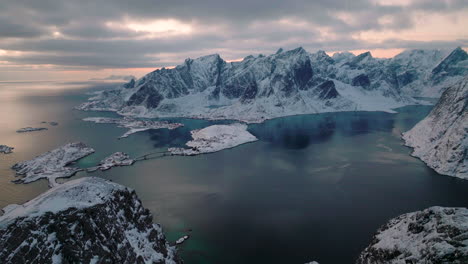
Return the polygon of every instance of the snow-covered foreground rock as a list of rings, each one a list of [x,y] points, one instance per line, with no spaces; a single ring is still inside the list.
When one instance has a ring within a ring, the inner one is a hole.
[[[131,165],[136,161],[132,159],[131,160],[128,154],[121,152],[116,152],[101,161],[98,166],[88,169],[88,171],[103,170],[101,171],[107,170],[115,166],[129,166]]]
[[[119,138],[125,138],[132,134],[152,129],[164,129],[162,128],[173,130],[184,125],[180,123],[172,123],[164,121],[139,120],[127,117],[121,118],[94,117],[83,118],[84,121],[105,124],[116,124],[120,127],[130,129]]]
[[[0,145],[0,153],[8,154],[13,152],[11,151],[15,148],[11,147],[10,147],[6,145]]]
[[[16,131],[17,133],[21,133],[32,132],[37,131],[48,130],[47,128],[43,127],[34,128],[32,127],[24,127],[26,128],[21,128]]]
[[[247,125],[238,123],[227,125],[214,125],[198,130],[191,131],[193,140],[186,143],[189,148],[169,148],[168,151],[174,155],[197,155],[199,154],[216,152],[225,149],[231,148],[246,143],[255,141],[258,139],[247,131]]]
[[[379,264],[383,263],[390,264],[420,263],[431,264],[439,263],[454,264],[461,264],[468,263],[468,209],[464,208],[454,208],[432,207],[421,211],[405,214],[393,219],[392,219],[378,230],[371,243],[361,254],[356,264]]]
[[[409,131],[403,134],[403,138],[407,145],[414,148],[412,155],[421,159],[429,166],[441,174],[453,176],[465,179],[468,179],[468,74],[462,80],[448,88],[443,94],[439,101],[429,115]]]
[[[94,152],[94,150],[83,143],[79,142],[69,143],[53,150],[40,155],[31,160],[18,163],[11,168],[16,171],[17,176],[24,176],[24,177],[15,181],[17,183],[29,183],[44,178],[48,179],[50,187],[57,185],[56,180],[58,178],[64,178],[73,176],[77,172],[82,169],[68,166],[69,164]]]
[[[160,225],[153,224],[151,215],[148,210],[143,207],[135,192],[123,186],[95,177],[86,177],[64,183],[53,188],[22,205],[11,205],[6,207],[4,215],[0,217],[0,259],[2,263],[157,263],[181,263],[176,255],[175,248],[170,246],[166,240]]]
[[[438,50],[412,50],[406,51],[391,59],[375,59],[368,51],[355,57],[352,53],[337,53],[332,58],[323,51],[309,53],[302,48],[288,51],[279,50],[273,55],[246,56],[242,61],[228,63],[216,54],[193,59],[186,59],[184,63],[172,69],[160,69],[150,73],[138,80],[134,80],[114,90],[103,91],[78,107],[82,110],[113,111],[125,116],[148,117],[185,117],[217,120],[222,119],[232,119],[252,123],[261,122],[267,119],[291,115],[341,111],[389,111],[400,106],[421,103],[412,96],[439,97],[447,85],[455,82],[468,72],[468,56],[463,49],[457,48],[451,52]]]

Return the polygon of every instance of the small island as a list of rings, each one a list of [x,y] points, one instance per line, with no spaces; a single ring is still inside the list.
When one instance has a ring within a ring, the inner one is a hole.
[[[98,170],[104,171],[109,169],[115,166],[129,166],[131,165],[136,161],[132,159],[131,160],[128,154],[121,152],[116,152],[101,161],[98,166],[90,168],[86,171],[91,172]]]
[[[32,132],[37,131],[48,130],[47,128],[43,127],[36,127],[38,128],[30,127],[23,127],[25,128],[21,128],[16,131],[17,133],[21,133]]]
[[[11,147],[10,147],[6,145],[0,145],[0,153],[7,154],[13,153],[12,152],[12,150],[15,148]]]
[[[235,147],[239,145],[259,140],[256,137],[247,131],[247,125],[238,123],[228,125],[214,125],[198,130],[191,131],[193,140],[186,143],[189,148],[169,148],[168,151],[174,155],[180,155],[191,156],[206,153],[216,152],[221,150]]]
[[[13,181],[16,183],[28,183],[36,181],[40,179],[45,178],[49,180],[49,186],[52,187],[57,185],[56,180],[58,178],[64,178],[73,176],[77,172],[83,170],[76,167],[68,167],[69,164],[86,156],[94,152],[94,149],[89,147],[86,144],[79,142],[69,143],[53,150],[40,155],[31,160],[18,163],[11,168],[16,171],[17,176],[24,176],[23,178]]]

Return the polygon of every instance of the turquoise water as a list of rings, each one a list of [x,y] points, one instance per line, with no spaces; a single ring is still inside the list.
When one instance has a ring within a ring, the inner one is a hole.
[[[400,214],[436,205],[449,206],[468,206],[468,181],[439,175],[409,154],[411,149],[403,146],[399,136],[430,112],[431,106],[409,106],[397,110],[397,114],[377,112],[354,112],[296,116],[280,118],[249,126],[249,131],[258,137],[259,141],[216,153],[191,157],[159,157],[137,163],[133,166],[114,168],[106,172],[78,173],[74,178],[90,175],[104,177],[135,189],[145,206],[153,213],[155,221],[162,224],[171,242],[184,234],[191,233],[191,238],[179,249],[186,263],[301,263],[314,260],[324,263],[352,263],[360,252],[370,241],[377,228],[387,220]],[[190,130],[221,122],[185,119],[172,119],[186,125],[175,130],[153,130],[135,134],[121,140],[116,139],[126,131],[113,125],[82,122],[82,118],[90,116],[116,116],[112,113],[82,112],[72,108],[88,98],[84,93],[90,89],[86,83],[4,84],[0,85],[0,143],[16,147],[13,154],[0,156],[0,207],[13,203],[22,203],[47,190],[47,181],[40,181],[26,185],[16,185],[10,182],[15,177],[9,167],[16,162],[28,159],[70,141],[82,141],[96,149],[95,153],[79,161],[77,165],[83,167],[93,166],[104,157],[116,151],[123,151],[135,156],[164,150],[170,146],[182,146],[190,137]],[[59,125],[46,131],[18,134],[14,130],[26,126],[41,126],[40,121],[58,121]],[[113,84],[92,84],[104,88]]]

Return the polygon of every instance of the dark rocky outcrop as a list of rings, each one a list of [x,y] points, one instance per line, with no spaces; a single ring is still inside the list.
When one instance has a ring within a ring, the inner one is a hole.
[[[461,75],[463,75],[468,72],[468,63],[465,61],[468,60],[468,55],[460,46],[454,50],[441,62],[432,70],[431,74],[432,74],[431,78],[436,85],[441,82],[447,77]]]
[[[150,82],[141,87],[138,91],[131,96],[127,102],[128,107],[129,106],[138,105],[143,105],[150,109],[153,109],[158,107],[160,103],[164,98],[159,92],[152,87],[151,82]]]
[[[25,204],[21,206],[10,206],[5,209],[5,215],[0,218],[0,262],[5,264],[22,263],[160,263],[182,263],[175,254],[175,249],[168,244],[159,225],[153,224],[150,212],[143,207],[135,192],[117,184],[111,183],[99,178],[84,178],[68,182],[54,188]]]
[[[339,94],[337,90],[336,90],[334,82],[330,80],[324,82],[317,87],[317,95],[320,99],[324,100],[336,98],[340,95]]]
[[[135,79],[131,79],[129,82],[124,84],[123,87],[129,89],[134,88],[135,84]]]
[[[370,85],[370,81],[369,77],[365,74],[360,74],[352,79],[352,85],[355,86],[360,86],[366,89],[369,89]]]

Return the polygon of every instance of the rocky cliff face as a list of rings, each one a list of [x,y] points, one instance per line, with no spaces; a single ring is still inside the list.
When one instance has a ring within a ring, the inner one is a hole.
[[[75,180],[56,186],[32,200],[22,205],[10,205],[4,208],[4,215],[0,217],[0,262],[5,263],[181,263],[176,255],[174,247],[169,246],[159,225],[153,224],[151,215],[148,210],[143,207],[135,192],[120,185],[96,177],[88,177]]]
[[[136,82],[130,82],[115,91],[108,91],[79,107],[84,110],[106,110],[117,111],[122,114],[144,117],[166,117],[173,116],[196,117],[212,119],[236,119],[254,123],[269,118],[295,114],[301,114],[336,111],[361,110],[380,110],[384,111],[415,102],[410,96],[428,95],[439,96],[442,85],[459,79],[461,75],[468,72],[466,52],[458,48],[449,55],[441,51],[408,51],[392,59],[376,59],[368,52],[356,56],[346,53],[336,55],[332,58],[322,51],[312,54],[308,53],[302,47],[293,50],[285,51],[281,49],[269,56],[248,56],[239,62],[227,63],[216,54],[194,59],[187,59],[183,64],[171,69],[161,69],[148,74]],[[420,87],[431,87],[424,90]],[[333,87],[328,94],[328,88]]]
[[[468,209],[464,208],[454,208],[432,207],[421,211],[405,214],[392,219],[378,230],[371,243],[360,255],[357,264],[395,264],[406,263],[411,264],[422,263],[459,264],[468,263]]]
[[[468,179],[468,74],[462,80],[448,88],[443,94],[438,103],[426,118],[420,122],[408,132],[404,133],[403,138],[407,145],[414,148],[412,155],[421,159],[429,166],[441,174],[453,176],[461,178]]]

